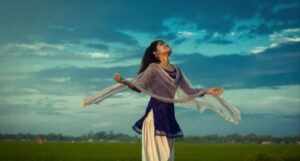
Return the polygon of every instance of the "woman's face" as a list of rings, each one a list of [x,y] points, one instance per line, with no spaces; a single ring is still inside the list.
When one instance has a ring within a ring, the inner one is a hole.
[[[159,55],[164,55],[167,54],[168,56],[171,50],[171,48],[163,41],[159,41],[157,44],[156,49],[157,47],[156,53]]]

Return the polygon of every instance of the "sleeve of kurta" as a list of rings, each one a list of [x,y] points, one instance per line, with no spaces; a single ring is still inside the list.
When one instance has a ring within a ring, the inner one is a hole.
[[[191,84],[187,79],[184,73],[180,70],[180,73],[182,77],[182,82],[180,83],[180,87],[185,93],[189,95],[193,95],[199,92],[203,92],[203,94],[198,96],[203,96],[208,89],[206,88],[193,88],[192,89]]]

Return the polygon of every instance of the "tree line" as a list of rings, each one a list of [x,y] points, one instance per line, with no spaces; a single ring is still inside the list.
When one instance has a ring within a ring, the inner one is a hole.
[[[141,142],[140,136],[132,136],[121,133],[115,133],[112,131],[107,132],[103,131],[95,132],[91,131],[85,134],[77,136],[67,135],[63,135],[62,133],[54,134],[56,133],[42,134],[21,133],[13,134],[8,134],[0,133],[0,140],[3,141],[13,140],[14,141],[31,141],[44,142],[48,141],[77,142],[83,141],[94,142]],[[254,133],[243,135],[236,133],[232,134],[224,135],[215,134],[200,136],[185,136],[181,138],[177,138],[175,142],[198,143],[232,143],[253,144],[300,144],[300,135],[276,137],[269,135],[257,135]]]

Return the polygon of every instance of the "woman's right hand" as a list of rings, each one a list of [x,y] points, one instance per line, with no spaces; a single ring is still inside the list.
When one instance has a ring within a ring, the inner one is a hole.
[[[82,105],[82,107],[86,107],[84,106],[89,105],[91,104],[91,101],[87,99],[84,99],[84,101]]]
[[[115,73],[114,75],[114,79],[119,83],[124,83],[124,79],[121,77],[119,73]]]

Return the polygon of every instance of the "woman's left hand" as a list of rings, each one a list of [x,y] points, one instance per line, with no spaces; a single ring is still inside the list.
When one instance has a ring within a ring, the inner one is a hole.
[[[224,90],[222,89],[224,88],[211,88],[206,92],[209,94],[213,94],[218,96],[222,94]]]

